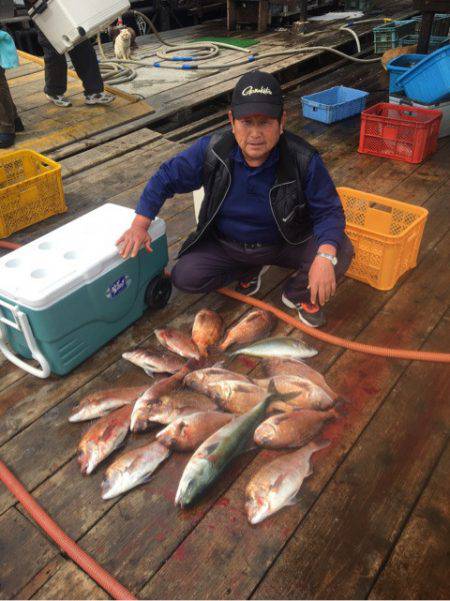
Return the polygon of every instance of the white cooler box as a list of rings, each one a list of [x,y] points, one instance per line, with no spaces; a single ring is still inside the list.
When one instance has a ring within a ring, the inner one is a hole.
[[[77,44],[103,30],[117,18],[130,9],[130,4],[128,0],[38,0],[28,12],[30,16],[58,52],[62,54],[69,51]]]
[[[397,94],[389,96],[389,102],[394,104],[407,105],[432,110],[440,110],[442,113],[442,118],[438,137],[441,138],[450,135],[450,99],[439,103],[431,104],[422,104],[411,100],[402,94]]]
[[[141,316],[146,308],[162,308],[169,300],[171,289],[170,279],[164,275],[168,255],[165,222],[157,218],[152,222],[149,232],[152,239],[152,252],[141,249],[136,258],[122,259],[118,253],[115,243],[136,215],[133,210],[112,204],[106,204],[91,212],[28,244],[0,258],[0,349],[11,362],[38,377],[47,377],[51,372],[61,375],[66,374]],[[38,361],[40,367],[32,365],[26,360],[33,359]]]

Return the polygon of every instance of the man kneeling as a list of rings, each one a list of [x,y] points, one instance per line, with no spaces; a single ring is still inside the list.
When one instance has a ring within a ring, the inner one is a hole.
[[[286,116],[283,106],[281,89],[276,79],[268,73],[255,71],[243,75],[234,89],[229,117],[232,131],[201,138],[190,147],[162,165],[146,186],[136,209],[137,214],[131,226],[118,241],[122,257],[135,256],[142,246],[151,247],[147,229],[167,198],[175,194],[193,191],[203,186],[205,193],[200,209],[197,229],[184,242],[172,273],[173,284],[181,290],[192,293],[207,293],[237,280],[236,290],[247,295],[256,294],[259,289],[262,275],[270,264],[296,270],[285,284],[282,297],[284,304],[298,311],[299,318],[309,326],[318,327],[325,323],[323,306],[335,292],[336,284],[348,268],[353,255],[352,245],[344,233],[345,219],[341,203],[333,183],[317,151],[303,139],[285,130]]]

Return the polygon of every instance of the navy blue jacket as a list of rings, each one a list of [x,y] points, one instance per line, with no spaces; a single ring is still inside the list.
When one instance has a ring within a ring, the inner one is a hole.
[[[282,241],[269,207],[269,191],[275,180],[278,151],[277,146],[262,166],[253,169],[247,165],[239,148],[233,152],[232,158],[234,166],[232,184],[215,221],[216,227],[223,235],[236,240],[248,242],[276,243]],[[166,199],[171,197],[176,193],[187,193],[203,186],[203,176],[205,153],[211,137],[206,136],[196,141],[193,145],[162,164],[159,169],[146,185],[136,209],[137,213],[153,219],[158,213]],[[342,205],[331,178],[319,154],[315,151],[309,163],[304,192],[313,226],[313,232],[318,245],[328,243],[338,248],[344,236],[345,220]]]

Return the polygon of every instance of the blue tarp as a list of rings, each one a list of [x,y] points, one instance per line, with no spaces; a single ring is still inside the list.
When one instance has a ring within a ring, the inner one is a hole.
[[[17,51],[13,40],[11,36],[6,32],[0,30],[0,66],[6,69],[17,67],[19,63]]]

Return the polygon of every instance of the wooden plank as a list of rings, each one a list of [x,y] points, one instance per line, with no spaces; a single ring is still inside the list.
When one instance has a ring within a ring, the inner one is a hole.
[[[50,558],[54,556],[57,550],[34,525],[14,508],[12,508],[0,517],[0,547],[2,551],[2,561],[0,599],[12,599],[21,588],[32,578],[34,574],[46,565]]]
[[[14,598],[17,599],[30,599],[40,589],[61,566],[65,561],[61,555],[57,555],[52,559],[43,568],[39,570],[23,588],[18,591]]]
[[[318,465],[318,473],[309,481],[299,507],[280,513],[260,527],[252,528],[247,523],[243,507],[244,489],[251,476],[263,462],[263,457],[252,464],[227,492],[226,503],[217,503],[201,523],[182,543],[183,561],[179,561],[177,555],[172,555],[140,593],[147,598],[247,598],[258,584],[302,519],[317,499],[338,465],[377,411],[387,394],[405,370],[405,363],[345,352],[327,372],[327,382],[345,398],[349,400],[348,415],[326,433],[334,442]],[[440,319],[445,309],[440,301],[430,298],[429,288],[441,289],[447,278],[441,271],[448,260],[447,238],[439,244],[435,252],[429,254],[420,266],[376,315],[357,337],[358,341],[387,346],[414,348],[420,345]],[[347,310],[359,320],[359,315],[369,304],[348,300]],[[419,324],[416,319],[416,302],[428,306]],[[278,585],[284,588],[285,574],[278,578]],[[286,590],[271,598],[286,598]],[[292,581],[297,582],[297,570],[291,572]],[[229,562],[227,570],[220,569],[226,558]],[[350,315],[346,327],[352,327]],[[339,319],[333,312],[332,317]]]
[[[161,138],[161,134],[147,129],[142,129],[126,136],[104,144],[99,147],[93,148],[62,161],[62,173],[63,177],[71,176],[104,163],[113,158],[117,158],[137,149],[141,148],[156,140]]]
[[[42,136],[20,140],[15,146],[19,148],[24,147],[30,147],[40,152],[47,152],[58,149],[64,145],[106,130],[111,126],[124,123],[140,117],[151,112],[150,107],[142,102],[136,102],[132,104],[115,110],[112,109],[108,112],[104,114],[97,114],[86,120],[70,126],[62,127],[56,122],[52,133]]]
[[[65,569],[58,570],[55,576],[45,584],[33,595],[32,599],[71,599],[75,600],[80,599],[110,599],[111,597],[102,589],[83,571],[71,562],[65,562]]]
[[[389,560],[383,569],[369,595],[369,599],[449,599],[450,587],[448,577],[449,570],[448,545],[450,538],[450,493],[448,476],[450,467],[450,448],[448,444],[433,473],[431,478],[404,529]]]
[[[279,593],[288,598],[304,599],[343,598],[365,598],[384,559],[389,552],[446,444],[450,422],[450,407],[445,401],[449,393],[448,372],[444,365],[418,362],[411,365],[344,461],[338,468],[326,489],[288,543],[284,551],[251,597],[259,599],[278,598]],[[449,313],[429,337],[425,348],[444,351],[447,347]],[[407,598],[406,589],[404,580],[398,583],[401,598]],[[430,598],[436,598],[433,580],[429,579]]]
[[[349,315],[349,319],[345,320],[342,316],[337,315],[336,317],[339,324],[346,323],[352,324],[352,320],[350,318],[350,314],[355,318],[354,312],[352,308],[351,302],[349,301],[350,297],[356,306],[360,305],[361,309],[364,307],[364,311],[361,312],[363,316],[367,316],[367,303],[365,306],[363,300],[359,304],[355,299],[355,295],[354,291],[347,296],[344,305],[347,309],[347,311],[350,311]],[[138,533],[133,530],[133,538],[138,549],[139,547],[137,540]],[[116,528],[118,518],[119,513],[110,514],[114,516],[114,519],[111,518],[114,523]],[[139,514],[137,515],[134,514],[136,518],[136,523],[142,523],[142,518],[139,517]],[[105,526],[102,527],[106,533],[109,529]],[[127,577],[128,572],[124,569],[124,577]],[[378,297],[379,301],[379,295],[377,295],[375,291],[372,291],[375,297]],[[103,538],[99,535],[97,535],[97,540],[101,540]],[[146,506],[147,516],[150,508]],[[127,522],[127,526],[133,528],[133,526]],[[130,562],[134,564],[133,558],[130,558]],[[113,561],[111,558],[107,561]],[[134,511],[134,503],[133,505],[133,513]],[[146,565],[146,570],[148,567]],[[365,291],[361,291],[362,293]],[[351,284],[351,282],[348,283]],[[361,287],[358,288],[361,289]]]

